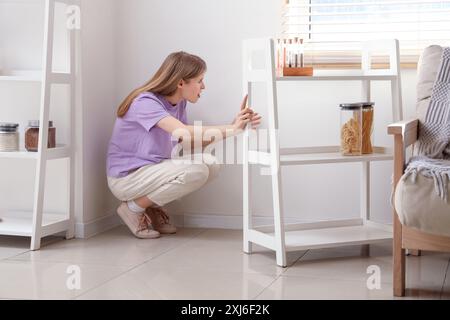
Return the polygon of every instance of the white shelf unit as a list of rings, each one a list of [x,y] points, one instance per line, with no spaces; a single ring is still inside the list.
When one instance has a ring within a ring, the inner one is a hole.
[[[68,59],[70,69],[68,73],[53,72],[53,53],[55,18],[55,7],[57,3],[72,4],[71,0],[45,0],[44,7],[45,13],[43,33],[43,53],[42,70],[12,71],[5,74],[0,74],[0,85],[5,82],[37,82],[41,85],[40,94],[40,127],[38,152],[28,152],[23,150],[16,152],[0,152],[0,166],[2,159],[28,159],[36,161],[34,196],[32,212],[11,211],[1,214],[0,235],[20,236],[31,237],[30,250],[36,250],[40,249],[42,237],[58,234],[65,232],[66,239],[74,238],[74,174],[75,166],[74,162],[75,98],[76,69],[75,60],[75,35],[73,30],[67,30],[68,34],[69,55]],[[70,86],[69,117],[70,131],[68,145],[58,145],[54,148],[47,148],[51,90],[52,84],[64,84]],[[47,162],[55,159],[68,159],[68,178],[67,183],[68,201],[65,214],[43,212]]]
[[[392,112],[394,122],[403,119],[399,54],[399,40],[382,40],[365,42],[362,47],[362,70],[315,71],[313,76],[300,77],[276,77],[274,39],[251,39],[243,41],[243,89],[249,96],[249,105],[252,106],[252,85],[259,82],[267,84],[268,128],[270,133],[269,152],[250,150],[250,133],[248,128],[244,134],[243,149],[243,251],[252,254],[252,244],[257,244],[275,251],[277,264],[283,267],[287,266],[286,251],[306,250],[351,245],[364,245],[392,239],[392,226],[370,221],[370,162],[375,161],[387,161],[393,159],[392,150],[382,147],[374,147],[374,153],[369,155],[355,156],[342,156],[339,151],[339,146],[319,147],[281,148],[278,139],[278,111],[277,84],[288,81],[301,83],[307,81],[362,81],[362,101],[371,101],[371,81],[389,81],[391,86]],[[359,219],[353,219],[285,225],[282,198],[282,184],[281,167],[289,165],[335,164],[357,162],[361,163],[361,206]],[[273,212],[274,226],[254,227],[251,206],[251,180],[250,165],[261,165],[269,170],[272,180]],[[390,59],[389,70],[371,69],[371,57],[374,52],[380,53],[381,50],[387,53]],[[259,57],[257,61],[252,60]]]

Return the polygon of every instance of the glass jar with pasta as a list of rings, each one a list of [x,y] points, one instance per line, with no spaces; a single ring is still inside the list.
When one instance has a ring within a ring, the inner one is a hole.
[[[362,155],[362,129],[363,105],[360,103],[347,103],[340,105],[341,113],[341,120],[340,135],[341,141],[340,146],[341,154],[347,156],[353,156]]]

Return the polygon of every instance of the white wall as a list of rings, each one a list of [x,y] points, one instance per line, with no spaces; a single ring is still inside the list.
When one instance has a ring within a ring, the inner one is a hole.
[[[105,172],[106,152],[118,103],[133,89],[149,79],[169,52],[182,50],[202,56],[208,63],[205,94],[198,104],[188,106],[188,121],[201,120],[207,125],[229,123],[237,112],[242,98],[241,69],[241,41],[246,38],[276,36],[280,30],[281,1],[269,0],[151,0],[82,0],[81,53],[82,100],[77,113],[78,156],[79,160],[77,225],[81,236],[91,234],[117,221],[114,214],[117,203],[107,188]],[[359,207],[358,164],[283,168],[285,207],[287,219],[311,220],[358,216]],[[284,84],[279,87],[282,146],[338,144],[339,103],[357,99],[360,89],[357,84],[329,83],[315,83],[303,87],[293,84]],[[242,211],[242,169],[237,164],[223,167],[219,178],[204,188],[171,205],[172,212],[189,215],[195,223],[195,217],[212,216],[230,217],[231,225],[235,226]],[[0,11],[0,68],[38,69],[40,62],[40,27],[44,16],[20,10],[22,14]],[[32,209],[33,166],[31,162],[24,165],[3,159],[0,165],[0,212],[11,209]],[[28,119],[37,118],[39,87],[35,85],[2,84],[0,91],[3,106],[14,103],[15,109],[0,107],[0,121],[19,121],[23,129]],[[373,170],[373,212],[377,219],[390,221],[389,197],[391,169],[389,163],[376,163]],[[390,121],[389,90],[385,83],[374,85],[373,93],[376,104],[376,121],[375,140],[377,144],[390,145],[390,139],[386,134],[386,126]],[[255,172],[254,209],[257,215],[271,216],[270,179]],[[64,164],[57,164],[51,171],[50,196],[47,206],[56,212],[65,206],[64,193],[58,179],[64,170]],[[402,73],[406,116],[413,116],[415,94],[415,71],[408,70]],[[262,88],[257,87],[257,98],[254,103],[254,108],[264,108]],[[63,114],[62,110],[53,114],[61,130],[65,128]],[[18,22],[13,33],[9,27],[14,21],[27,21],[26,25]],[[56,94],[56,104],[61,106],[63,93]],[[18,37],[25,37],[23,42],[17,41]],[[62,132],[59,139],[65,139]]]
[[[82,46],[81,50],[82,66],[82,93],[83,115],[83,212],[82,224],[88,224],[111,214],[112,203],[113,199],[109,192],[106,181],[106,153],[115,117],[115,111],[117,103],[116,94],[117,73],[116,68],[117,63],[116,54],[119,43],[116,36],[118,27],[117,25],[115,0],[82,0],[82,19],[81,32]]]
[[[175,50],[182,50],[202,56],[208,63],[205,94],[198,104],[188,106],[188,117],[190,121],[203,120],[206,125],[230,122],[237,111],[242,97],[241,70],[241,41],[246,38],[274,36],[280,31],[280,13],[282,1],[264,0],[232,0],[226,1],[196,0],[186,1],[180,0],[158,1],[134,0],[120,0],[118,20],[118,55],[117,94],[121,97],[148,79],[160,64],[166,55]],[[360,86],[354,83],[318,83],[302,86],[290,83],[280,85],[279,92],[282,146],[338,144],[339,116],[338,103],[359,100]],[[327,219],[359,216],[359,164],[343,164],[287,168],[283,169],[285,208],[287,217],[304,220]],[[171,208],[182,214],[240,216],[242,211],[242,175],[241,166],[223,166],[220,178],[201,190],[175,203]],[[391,220],[391,214],[389,203],[391,163],[375,163],[373,167],[373,214],[379,220]],[[373,98],[376,102],[376,119],[375,142],[381,145],[390,145],[391,140],[386,134],[386,127],[391,117],[389,95],[390,90],[387,84],[379,83],[373,87]],[[271,214],[270,179],[255,172],[254,212],[265,217]],[[403,72],[404,97],[407,116],[413,114],[414,102],[415,70]],[[261,94],[254,103],[254,108],[263,107]]]

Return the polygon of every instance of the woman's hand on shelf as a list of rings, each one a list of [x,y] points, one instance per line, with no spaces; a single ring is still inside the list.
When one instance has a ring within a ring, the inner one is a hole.
[[[252,129],[255,129],[260,125],[261,121],[261,116],[257,113],[256,113],[251,109],[247,106],[248,96],[249,95],[246,95],[243,100],[240,109],[240,111],[232,123],[234,130],[239,131],[244,130],[247,125],[251,123]]]

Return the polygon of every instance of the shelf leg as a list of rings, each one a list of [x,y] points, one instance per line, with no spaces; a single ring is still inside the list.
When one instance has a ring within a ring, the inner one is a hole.
[[[37,161],[36,170],[36,175],[34,196],[33,217],[32,233],[31,242],[31,250],[34,251],[39,250],[41,245],[41,235],[43,215],[43,206],[44,194],[45,182],[46,166],[46,162],[41,155]]]
[[[243,170],[244,170],[243,175],[243,235],[244,240],[243,247],[243,251],[248,254],[252,254],[252,243],[249,239],[249,231],[252,227],[252,223],[251,200],[251,177],[250,166],[248,160],[244,161]],[[248,141],[247,137],[243,138]]]
[[[361,183],[361,188],[360,211],[362,220],[364,224],[370,219],[370,162],[362,162]],[[362,83],[362,89],[361,93],[363,101],[371,102],[371,82],[365,79]],[[362,245],[360,255],[366,257],[370,256],[370,245]]]
[[[361,248],[360,255],[363,257],[370,257],[370,245],[368,244],[364,244],[366,245],[362,245]]]
[[[68,240],[75,238],[75,232],[73,222],[69,228],[70,229],[66,231],[65,239]]]
[[[67,240],[75,238],[74,207],[75,200],[74,187],[75,167],[73,151],[71,156],[68,160],[67,180],[68,200],[67,211],[69,214],[70,223],[69,224],[69,228],[66,232],[65,239]]]
[[[361,217],[364,224],[370,219],[370,162],[362,162],[361,173],[361,188],[360,211]],[[363,80],[362,83],[361,92],[362,100],[367,102],[371,101],[371,84],[369,80]],[[363,249],[363,251],[369,251],[369,247]]]
[[[40,236],[33,235],[32,237],[30,250],[33,251],[35,251],[40,250],[41,244],[41,240]]]
[[[361,93],[363,101],[366,102],[370,102],[371,98],[371,87],[370,80],[363,80],[362,83]]]
[[[399,75],[397,80],[392,80],[391,83],[391,88],[393,116],[395,122],[397,122],[403,120],[403,114],[402,97],[401,88],[400,75]]]
[[[53,51],[53,37],[54,23],[55,3],[51,1],[46,1],[44,31],[42,64],[45,78],[41,85],[40,117],[41,129],[39,136],[39,145],[38,143],[39,156],[36,165],[35,187],[34,191],[33,214],[33,218],[31,244],[31,251],[39,250],[41,245],[44,195],[47,161],[47,154],[48,128],[50,101],[51,94],[50,75],[52,71]]]
[[[272,182],[273,202],[274,214],[275,236],[276,257],[277,263],[280,267],[287,267],[287,263],[285,243],[285,236],[283,212],[282,200],[281,179],[281,172],[280,168],[272,168]],[[276,172],[273,171],[276,170]]]
[[[361,200],[360,205],[361,219],[362,219],[364,223],[370,220],[370,162],[363,162],[362,164],[361,179]]]
[[[250,133],[247,127],[243,135],[243,251],[248,254],[252,254],[252,243],[249,239],[249,232],[252,228],[252,222],[251,193],[251,167],[249,163]],[[252,86],[250,82],[246,82],[244,85],[244,93],[248,93],[248,105],[251,106],[252,104]]]
[[[77,123],[76,118],[76,111],[75,111],[77,99],[76,98],[77,94],[76,85],[77,82],[76,77],[77,53],[76,46],[77,38],[75,32],[69,32],[70,44],[70,68],[72,76],[72,80],[70,84],[70,145],[71,151],[68,168],[68,208],[70,223],[68,231],[66,233],[66,239],[73,239],[75,235],[75,171],[76,165],[75,160],[75,156],[76,126]]]
[[[360,206],[361,218],[364,224],[370,220],[370,162],[362,162],[361,181],[361,193]],[[370,244],[365,244],[367,245],[362,245],[361,250],[361,255],[366,257],[370,256]]]

